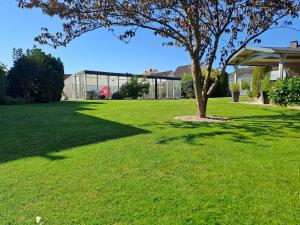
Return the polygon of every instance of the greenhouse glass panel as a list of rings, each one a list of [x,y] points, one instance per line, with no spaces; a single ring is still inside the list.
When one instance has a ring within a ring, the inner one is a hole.
[[[166,80],[164,79],[160,79],[159,82],[159,98],[162,99],[167,97],[167,96]]]
[[[111,91],[112,94],[118,91],[118,76],[109,76],[109,87]]]
[[[173,81],[175,82],[174,91],[174,98],[181,98],[181,82],[182,81],[178,80]]]
[[[173,89],[174,81],[172,80],[167,80],[167,98],[174,98],[173,94],[174,88]]]
[[[148,98],[152,99],[150,98],[154,99],[155,97],[155,79],[148,79],[149,84],[150,82],[149,93],[146,97],[147,98]]]
[[[127,77],[121,77],[120,75],[119,80],[119,90],[122,86],[123,85],[127,82]]]
[[[86,74],[86,81],[87,87],[87,91],[91,91],[98,92],[97,81],[97,76],[88,74]]]

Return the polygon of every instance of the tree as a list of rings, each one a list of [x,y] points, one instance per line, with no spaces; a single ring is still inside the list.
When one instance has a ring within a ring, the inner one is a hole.
[[[19,49],[14,49],[13,53],[14,61],[13,67],[9,70],[8,75],[8,88],[7,93],[11,96],[17,98],[23,98],[27,102],[47,102],[58,101],[61,99],[62,91],[64,84],[63,75],[64,77],[64,68],[62,62],[49,54],[45,54],[41,49],[34,48],[26,51],[26,53]]]
[[[182,96],[185,98],[195,98],[195,93],[194,88],[193,79],[191,74],[187,74],[182,77],[181,82],[182,92]],[[220,81],[217,86],[213,92],[210,96],[213,97],[225,97],[228,95],[229,89],[228,78],[228,74],[225,72],[224,74],[220,76]],[[220,71],[214,69],[212,73],[212,76],[210,80],[210,84],[212,84],[217,76],[218,76]],[[207,74],[207,70],[204,69],[204,68],[202,69],[204,76]]]
[[[145,94],[147,94],[149,93],[150,83],[149,83],[144,79],[140,81],[138,77],[135,76],[131,78],[131,79],[121,86],[120,90],[120,94],[125,98],[138,99],[136,98],[141,97]]]
[[[13,67],[9,70],[7,78],[8,80],[7,94],[15,98],[23,98],[26,102],[30,102],[31,100],[32,91],[33,91],[35,84],[35,78],[37,75],[38,68],[36,64],[29,58],[24,54],[22,50],[18,49],[14,49],[13,51],[14,61]]]
[[[105,28],[117,35],[122,40],[128,42],[135,34],[139,28],[151,30],[155,34],[166,39],[165,45],[183,47],[189,53],[192,63],[191,73],[193,77],[199,117],[205,117],[208,98],[217,86],[220,80],[220,76],[226,71],[226,67],[231,58],[251,41],[260,42],[258,36],[271,28],[279,25],[290,26],[293,18],[297,17],[300,3],[296,0],[264,0],[260,1],[254,0],[175,0],[94,0],[82,1],[76,0],[72,1],[68,0],[61,1],[55,0],[17,0],[20,8],[40,8],[46,14],[50,16],[57,16],[64,21],[63,31],[52,34],[48,32],[47,28],[43,28],[43,33],[35,39],[43,44],[49,44],[55,47],[60,46],[65,46],[72,40],[87,32],[100,28]],[[216,61],[220,61],[220,75],[216,77],[214,82],[210,84],[212,66]],[[207,66],[208,74],[203,78],[201,67],[202,62]],[[122,32],[125,28],[125,32],[118,34],[119,28]]]
[[[255,97],[259,98],[260,96],[261,85],[261,81],[264,77],[267,74],[272,71],[272,67],[266,66],[255,66],[252,73],[252,89],[254,97]]]
[[[5,64],[4,66],[1,62],[0,64],[0,104],[4,102],[6,89],[5,86],[6,88],[6,69]]]

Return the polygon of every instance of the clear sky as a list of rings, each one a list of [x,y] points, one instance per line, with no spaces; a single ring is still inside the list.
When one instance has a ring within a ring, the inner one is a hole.
[[[61,30],[61,23],[58,19],[52,18],[42,14],[41,10],[26,10],[17,8],[16,0],[0,0],[0,27],[1,31],[0,36],[0,61],[10,67],[12,63],[12,48],[21,48],[25,49],[30,48],[35,44],[37,47],[42,48],[45,52],[61,58],[65,66],[65,73],[72,73],[84,70],[96,70],[112,72],[117,72],[140,73],[150,68],[154,68],[160,71],[173,70],[178,66],[182,65],[191,64],[188,55],[183,49],[172,47],[163,47],[161,44],[161,39],[153,36],[149,31],[139,31],[136,37],[128,44],[126,44],[118,40],[110,33],[104,30],[98,30],[87,34],[71,42],[66,48],[62,47],[55,49],[49,46],[41,46],[32,39],[40,33],[40,27],[47,27],[50,31],[55,32]],[[262,36],[262,46],[287,46],[291,40],[300,40],[300,32],[287,29],[275,29],[268,32]],[[300,21],[298,19],[293,27],[300,29]]]

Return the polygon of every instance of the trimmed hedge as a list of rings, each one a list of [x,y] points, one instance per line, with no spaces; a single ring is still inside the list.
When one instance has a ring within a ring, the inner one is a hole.
[[[283,106],[290,105],[300,105],[300,77],[295,77],[291,78],[288,78],[283,80],[279,80],[275,83],[274,84],[270,92],[270,98],[273,103],[279,105]]]

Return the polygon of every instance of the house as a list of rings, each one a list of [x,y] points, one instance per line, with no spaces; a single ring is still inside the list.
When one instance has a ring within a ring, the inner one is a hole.
[[[190,74],[191,72],[191,65],[183,65],[185,66],[181,66],[177,67],[174,73],[174,77],[181,78],[183,78],[181,77],[187,74]]]
[[[185,65],[177,67],[175,71],[174,72],[170,70],[170,71],[159,72],[155,69],[151,69],[147,71],[144,72],[145,75],[148,75],[162,77],[172,77],[179,78],[181,79],[183,75],[190,74],[191,72],[191,65]]]
[[[64,80],[65,80],[71,76],[73,75],[71,74],[64,74]]]

